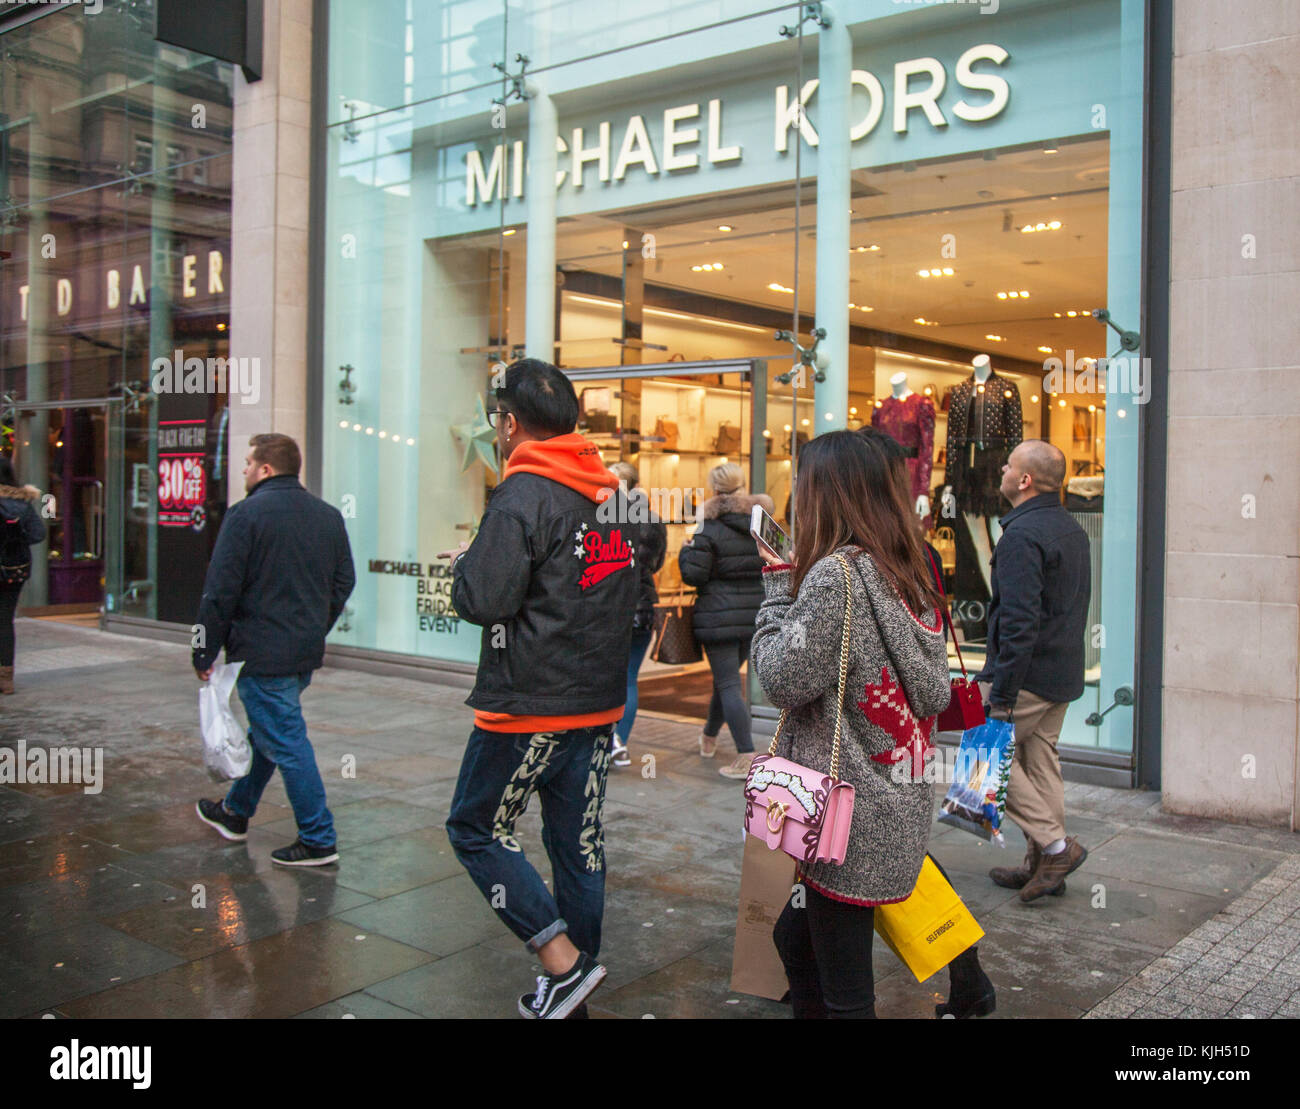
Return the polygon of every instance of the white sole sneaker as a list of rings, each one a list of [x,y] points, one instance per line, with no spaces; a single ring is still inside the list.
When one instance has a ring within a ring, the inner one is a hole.
[[[224,838],[233,842],[239,842],[247,840],[247,833],[237,833],[232,831],[224,825],[205,816],[196,802],[195,811],[200,820],[215,830]]]
[[[280,860],[272,855],[271,860],[274,865],[293,867],[306,867],[321,866],[336,863],[339,859],[339,854],[335,852],[327,856],[293,861]]]

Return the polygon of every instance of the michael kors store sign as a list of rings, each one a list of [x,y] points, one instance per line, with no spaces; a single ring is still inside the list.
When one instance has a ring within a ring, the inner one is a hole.
[[[633,114],[615,128],[611,120],[603,120],[593,127],[574,127],[557,135],[556,189],[582,190],[588,182],[623,182],[632,172],[649,178],[744,160],[745,144],[727,126],[726,103],[721,97],[667,107],[662,112],[657,142],[652,137],[644,114]],[[852,70],[853,112],[850,142],[863,142],[879,128],[890,104],[889,125],[895,134],[905,136],[911,127],[922,125],[937,129],[949,127],[950,119],[938,102],[952,81],[964,94],[948,110],[957,123],[979,123],[997,118],[1009,104],[1011,87],[1000,71],[1010,58],[1006,48],[985,42],[961,52],[950,72],[936,57],[918,57],[896,62],[889,77],[890,95],[880,77],[865,69]],[[470,148],[466,155],[465,204],[470,208],[499,201],[506,187],[512,200],[524,197],[525,142],[496,145],[486,162],[481,150]],[[794,96],[788,83],[774,86],[770,138],[773,154],[786,154],[792,132],[798,130],[806,144],[816,148],[820,138],[806,110],[817,92],[819,81],[814,77]]]

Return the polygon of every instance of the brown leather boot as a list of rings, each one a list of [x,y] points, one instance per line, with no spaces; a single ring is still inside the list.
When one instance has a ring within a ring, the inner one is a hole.
[[[15,693],[13,680],[14,670],[13,666],[4,666],[0,668],[0,695]]]
[[[1064,886],[1066,876],[1075,870],[1086,859],[1088,852],[1077,841],[1076,837],[1071,836],[1066,838],[1065,850],[1053,855],[1043,853],[1038,867],[1033,876],[1020,892],[1021,902],[1030,902],[1048,894],[1054,893]]]
[[[996,884],[1005,888],[1020,890],[1029,882],[1038,868],[1041,850],[1033,840],[1027,840],[1027,852],[1024,860],[1018,868],[1004,867],[996,867],[990,870],[989,876]]]

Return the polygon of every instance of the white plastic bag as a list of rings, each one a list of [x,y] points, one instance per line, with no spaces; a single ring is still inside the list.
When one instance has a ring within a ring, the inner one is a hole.
[[[203,746],[204,763],[214,780],[221,781],[242,778],[250,771],[252,760],[252,750],[245,733],[235,717],[230,705],[230,696],[244,661],[232,663],[215,663],[209,680],[199,688],[199,712]]]

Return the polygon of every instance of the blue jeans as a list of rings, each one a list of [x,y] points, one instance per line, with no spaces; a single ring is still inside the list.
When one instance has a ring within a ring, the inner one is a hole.
[[[610,724],[555,733],[493,733],[475,727],[469,739],[446,827],[454,853],[500,918],[534,952],[565,931],[580,950],[595,958],[601,941],[605,878],[602,810],[611,751]],[[540,795],[543,843],[552,867],[554,896],[522,852],[514,830],[534,793]]]
[[[638,673],[653,636],[653,628],[633,629],[627,677],[627,683],[624,715],[615,726],[615,735],[620,743],[626,746],[638,710]]]
[[[295,817],[301,841],[311,847],[335,847],[336,837],[331,814],[326,805],[325,791],[302,713],[299,696],[310,683],[312,675],[308,672],[294,676],[260,677],[240,674],[236,687],[248,717],[253,759],[249,773],[233,784],[224,802],[227,811],[250,819],[273,772],[278,766]]]

